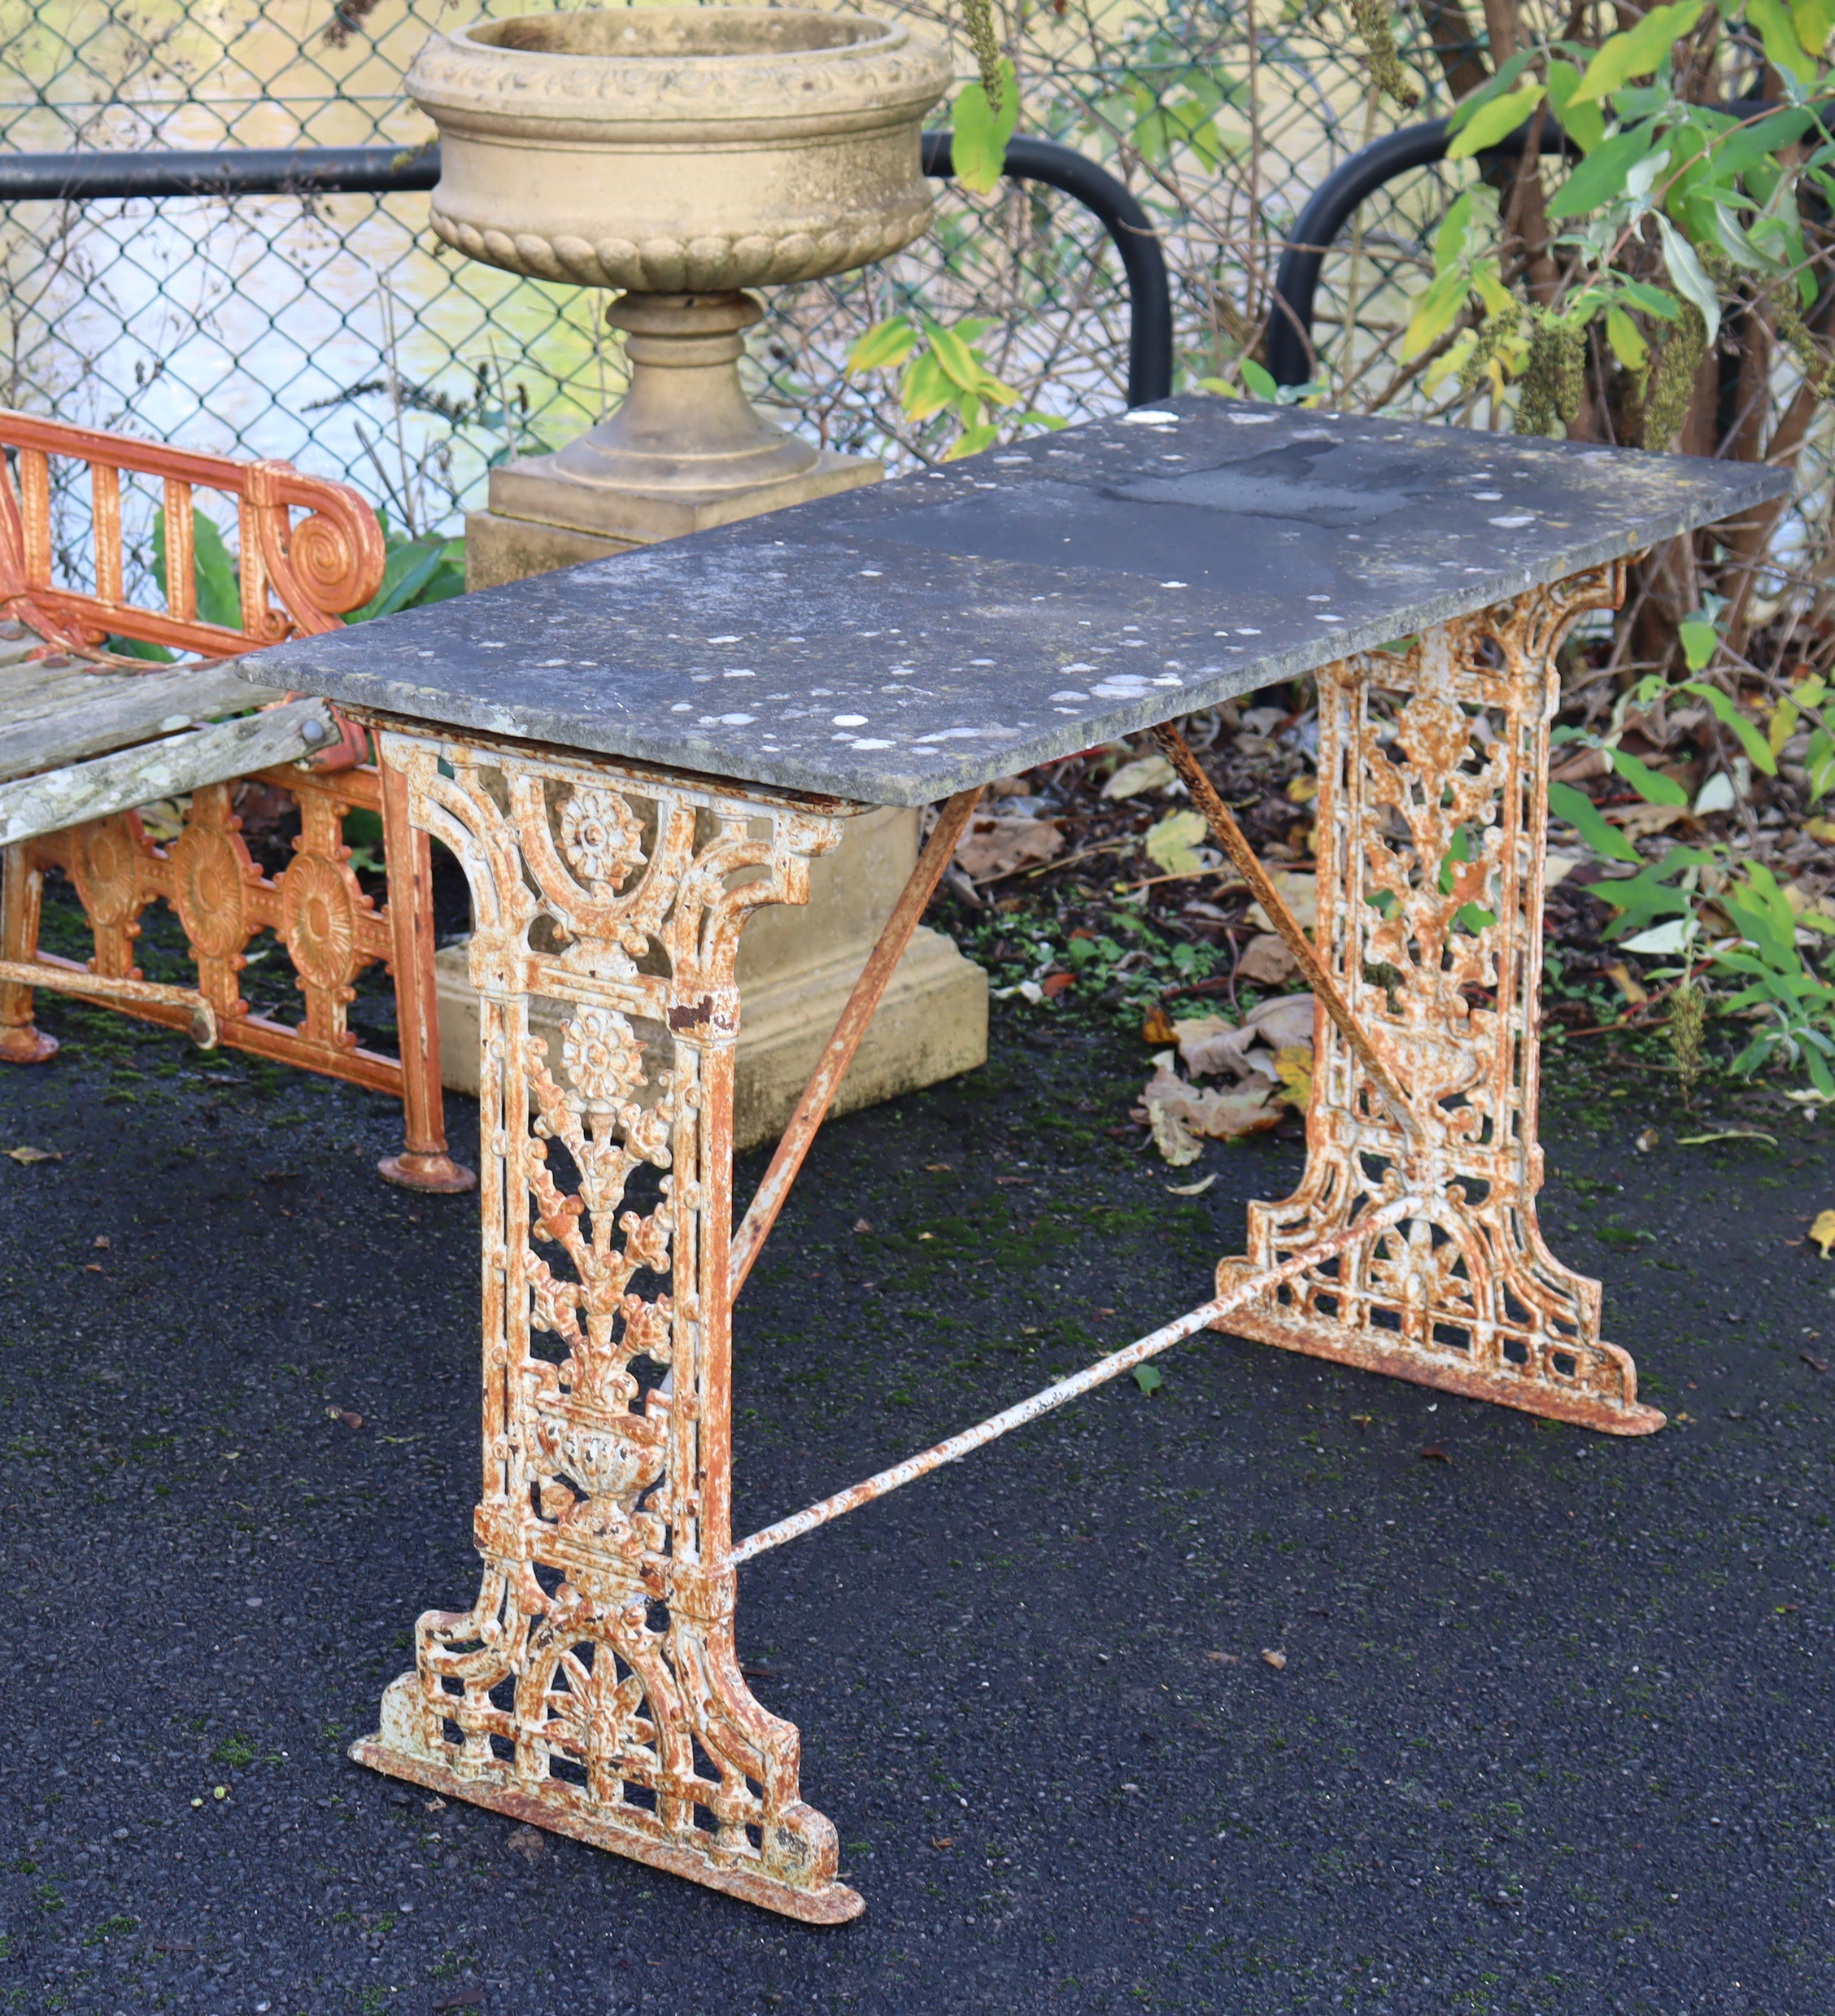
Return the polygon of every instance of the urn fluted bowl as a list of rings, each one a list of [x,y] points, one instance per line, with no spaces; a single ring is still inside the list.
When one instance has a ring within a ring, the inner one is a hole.
[[[952,72],[943,50],[897,22],[844,13],[680,7],[580,10],[488,20],[429,38],[409,71],[407,91],[441,129],[441,175],[431,208],[435,232],[467,255],[523,274],[656,295],[729,290],[830,275],[884,258],[918,238],[931,223],[931,200],[919,158],[922,119],[948,89]]]

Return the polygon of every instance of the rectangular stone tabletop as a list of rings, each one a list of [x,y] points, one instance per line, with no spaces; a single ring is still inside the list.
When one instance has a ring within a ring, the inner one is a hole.
[[[1195,394],[905,478],[252,654],[236,667],[248,680],[422,720],[869,803],[918,805],[1310,670],[1785,495],[1789,477],[1768,468],[1291,409]]]

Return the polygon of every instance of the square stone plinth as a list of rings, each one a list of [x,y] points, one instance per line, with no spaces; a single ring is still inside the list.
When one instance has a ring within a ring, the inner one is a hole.
[[[508,517],[487,511],[475,511],[465,514],[465,576],[468,592],[495,587],[542,574],[627,552],[641,542],[604,537],[567,527]]]
[[[914,935],[829,1110],[833,1115],[853,1111],[978,1067],[987,1058],[987,977],[943,933],[921,927]],[[734,1103],[734,1146],[740,1151],[774,1141],[781,1135],[861,970],[861,961],[849,955],[822,966],[766,973],[743,987]],[[437,955],[437,978],[441,1049],[446,1085],[474,1097],[478,1093],[478,1001],[469,980],[465,947],[452,945]],[[530,1032],[547,1040],[551,1061],[561,1058],[564,1004],[537,998],[530,1003]],[[666,1063],[659,1031],[656,1068]],[[646,1067],[653,1089],[656,1070]]]
[[[742,489],[656,491],[582,482],[556,473],[554,456],[524,457],[491,471],[487,494],[493,514],[562,527],[625,543],[648,543],[721,526],[874,484],[883,479],[884,466],[877,460],[822,450],[808,470],[782,480]]]
[[[809,903],[765,912],[752,919],[740,944],[743,1029],[736,1062],[734,1142],[742,1150],[774,1139],[787,1120],[918,857],[918,814],[882,807],[851,822],[836,852],[810,863]],[[920,927],[907,949],[830,1109],[852,1111],[977,1067],[987,1060],[988,979],[944,933]],[[630,541],[490,511],[467,514],[467,588],[482,590],[645,547],[669,535],[658,530]],[[442,1075],[448,1089],[477,1095],[479,1014],[464,947],[450,946],[438,955],[437,968]],[[830,489],[854,487],[878,478],[878,464],[833,456]],[[538,1001],[533,1010],[535,1030],[550,1039],[550,1056],[559,1058],[560,1005]]]

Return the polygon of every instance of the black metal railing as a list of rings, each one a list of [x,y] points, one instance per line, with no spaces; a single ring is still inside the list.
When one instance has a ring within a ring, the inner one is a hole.
[[[440,173],[439,151],[382,146],[209,151],[77,152],[0,155],[0,202],[352,193],[386,194],[432,190]],[[1169,395],[1172,383],[1173,325],[1170,285],[1164,255],[1150,218],[1124,185],[1096,162],[1057,142],[1017,136],[1008,143],[1004,172],[1012,180],[1042,183],[1066,194],[1095,216],[1117,249],[1126,278],[1129,304],[1127,403],[1136,407]],[[952,134],[939,130],[922,135],[922,168],[931,177],[946,180],[952,176]]]

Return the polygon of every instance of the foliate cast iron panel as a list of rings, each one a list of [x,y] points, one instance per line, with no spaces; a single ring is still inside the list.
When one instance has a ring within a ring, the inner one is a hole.
[[[1421,634],[1397,652],[1363,652],[1321,670],[1317,945],[1381,1058],[1406,1087],[1421,1141],[1413,1150],[1338,1028],[1319,1015],[1305,1173],[1284,1202],[1251,1204],[1246,1256],[1219,1266],[1219,1289],[1325,1237],[1404,1186],[1434,1199],[1432,1209],[1283,1288],[1227,1327],[1251,1337],[1615,1433],[1650,1433],[1665,1418],[1637,1399],[1635,1367],[1628,1354],[1600,1338],[1601,1286],[1556,1260],[1544,1241],[1535,1207],[1544,1167],[1537,1141],[1539,1006],[1550,726],[1559,695],[1554,653],[1580,612],[1618,604],[1621,566],[1582,574]]]
[[[481,1139],[484,1232],[483,1485],[474,1526],[485,1571],[474,1608],[419,1620],[416,1667],[386,1691],[378,1735],[354,1747],[358,1760],[811,1920],[852,1917],[861,1900],[837,1881],[835,1829],[799,1797],[797,1731],[753,1700],[736,1659],[730,1524],[731,1089],[739,1009],[734,964],[744,919],[761,905],[807,901],[807,862],[839,841],[841,818],[773,794],[708,792],[620,766],[385,732],[383,759],[404,771],[413,822],[448,845],[467,870],[477,918],[469,955],[482,1010]],[[532,995],[569,1004],[559,1058],[529,1028]]]

